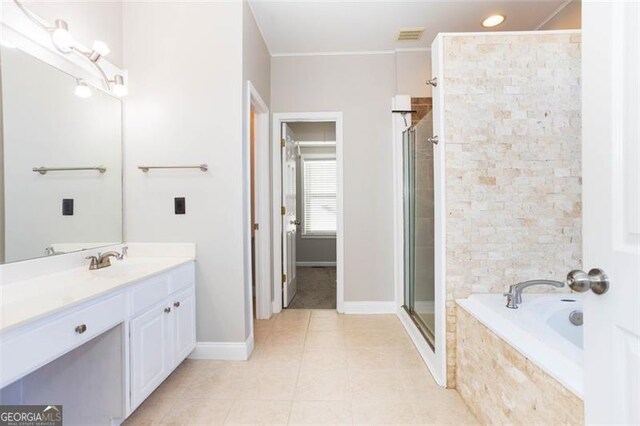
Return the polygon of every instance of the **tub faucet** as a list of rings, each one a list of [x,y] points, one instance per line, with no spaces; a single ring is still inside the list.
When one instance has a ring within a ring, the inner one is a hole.
[[[85,258],[91,260],[89,268],[91,270],[95,270],[105,268],[111,266],[110,257],[114,257],[118,260],[122,260],[124,256],[116,251],[110,251],[103,253],[98,253],[97,256],[89,256]]]
[[[507,297],[507,302],[506,307],[512,309],[517,309],[518,305],[522,303],[522,291],[526,288],[531,286],[540,285],[550,285],[555,287],[560,288],[564,286],[564,282],[552,280],[537,279],[535,280],[531,280],[514,284],[509,286],[509,292],[502,294]]]

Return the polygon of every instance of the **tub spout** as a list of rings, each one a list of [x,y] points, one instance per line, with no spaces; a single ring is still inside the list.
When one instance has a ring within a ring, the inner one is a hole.
[[[551,280],[536,279],[538,280],[531,280],[511,285],[509,286],[509,292],[503,294],[507,297],[507,302],[506,307],[512,309],[517,309],[518,305],[522,303],[522,292],[525,288],[538,285],[550,285],[555,287],[560,288],[564,286],[564,282]]]

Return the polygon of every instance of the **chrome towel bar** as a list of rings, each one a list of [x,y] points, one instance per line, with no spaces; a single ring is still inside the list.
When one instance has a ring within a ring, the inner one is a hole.
[[[57,168],[53,167],[47,167],[41,166],[43,167],[35,167],[31,170],[34,172],[41,173],[39,174],[44,175],[49,172],[62,171],[80,171],[95,170],[101,173],[105,173],[107,169],[103,166],[85,167],[61,167]]]
[[[208,170],[209,166],[206,164],[201,164],[199,165],[195,165],[173,166],[137,166],[139,167],[137,168],[146,173],[147,172],[152,169],[200,169],[200,171],[205,172]]]

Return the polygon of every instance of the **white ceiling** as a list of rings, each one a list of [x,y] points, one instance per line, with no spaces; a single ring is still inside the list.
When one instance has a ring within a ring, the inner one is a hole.
[[[463,32],[488,31],[481,26],[482,20],[492,14],[499,13],[507,16],[506,21],[494,30],[507,31],[536,29],[566,3],[566,0],[520,0],[490,1],[476,0],[454,1],[347,1],[327,0],[323,1],[281,1],[249,0],[254,15],[272,55],[381,51],[429,47],[437,34],[441,32]],[[426,27],[425,31],[420,41],[396,42],[399,29],[408,27]]]

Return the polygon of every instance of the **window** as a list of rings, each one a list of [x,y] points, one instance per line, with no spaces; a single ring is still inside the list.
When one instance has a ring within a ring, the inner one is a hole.
[[[336,198],[337,186],[336,157],[303,155],[302,159],[303,213],[303,236],[335,236],[337,227],[337,205]]]

